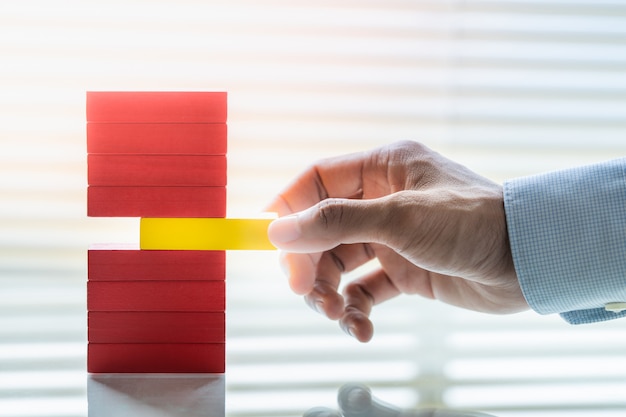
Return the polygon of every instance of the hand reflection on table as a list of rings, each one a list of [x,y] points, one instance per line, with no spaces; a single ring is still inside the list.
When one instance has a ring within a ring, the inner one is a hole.
[[[485,413],[460,411],[444,409],[426,409],[404,410],[384,402],[371,395],[371,391],[367,386],[360,384],[346,384],[339,389],[338,396],[338,402],[340,410],[336,410],[320,407],[313,408],[307,411],[303,417],[495,417]]]

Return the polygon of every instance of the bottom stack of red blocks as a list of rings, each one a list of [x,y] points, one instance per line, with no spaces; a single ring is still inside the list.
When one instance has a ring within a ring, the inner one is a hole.
[[[225,373],[225,251],[144,251],[132,246],[116,245],[92,246],[88,252],[87,308],[88,312],[88,372],[96,373]]]

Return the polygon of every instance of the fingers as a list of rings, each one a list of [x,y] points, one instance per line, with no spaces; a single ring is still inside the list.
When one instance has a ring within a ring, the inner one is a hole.
[[[347,198],[354,197],[359,194],[362,188],[362,177],[363,165],[368,159],[366,153],[355,153],[326,159],[313,165],[297,177],[277,196],[269,204],[266,209],[278,213],[281,217],[308,208],[329,197],[338,197]]]
[[[383,270],[376,270],[354,281],[346,286],[343,297],[337,292],[343,274],[352,270],[372,259],[376,255],[368,245],[357,244],[338,247],[334,250],[315,255],[286,253],[282,254],[281,262],[289,263],[291,274],[289,278],[291,287],[296,293],[306,294],[305,301],[311,308],[333,320],[341,319],[340,326],[347,333],[363,343],[370,340],[373,334],[373,326],[369,318],[370,313],[373,305],[391,298],[399,294],[398,290],[389,279]]]
[[[341,277],[341,272],[336,263],[331,259],[333,256],[331,252],[325,252],[322,256],[318,265],[316,277],[312,291],[307,294],[305,298],[306,303],[313,309],[318,312],[327,316],[329,319],[336,320],[342,316],[344,309],[343,297],[337,291]]]
[[[279,256],[279,261],[284,273],[288,279],[290,287],[296,294],[303,295],[307,294],[312,291],[315,282],[317,267],[322,254],[320,253],[302,254],[298,254],[286,252],[281,252]]]
[[[283,256],[283,260],[288,266],[290,284],[295,293],[306,294],[306,300],[309,306],[332,319],[341,318],[340,325],[344,331],[362,342],[369,341],[373,334],[373,327],[369,315],[373,305],[399,294],[398,290],[381,269],[347,285],[343,298],[337,292],[342,274],[363,264],[374,256],[368,244],[364,245],[356,242],[371,242],[382,241],[380,229],[385,216],[380,210],[386,207],[382,199],[362,200],[329,199],[303,212],[277,219],[270,226],[268,234],[273,243],[279,248],[291,252]]]
[[[331,251],[324,252],[321,257],[318,263],[314,274],[313,285],[307,293],[305,299],[308,305],[319,312],[334,320],[338,319],[343,315],[344,309],[344,299],[337,291],[344,273],[349,272],[371,260],[374,256],[373,252],[366,243],[356,245],[343,245],[338,247]]]
[[[363,342],[369,341],[373,335],[373,326],[369,318],[373,306],[399,295],[401,291],[397,288],[382,269],[375,270],[360,278],[354,280],[345,287],[343,296],[337,292],[343,272],[350,270],[372,258],[372,252],[361,245],[354,245],[339,248],[334,252],[326,252],[322,254],[310,277],[306,277],[311,283],[310,291],[305,295],[305,301],[313,309],[333,320],[340,319],[340,327],[348,334]],[[303,258],[309,256],[298,254],[285,254],[289,257]],[[292,277],[290,283],[294,286]],[[305,277],[300,276],[302,281]]]
[[[297,253],[281,252],[279,256],[279,261],[284,272],[288,279],[291,288],[296,294],[307,295],[311,298],[320,297],[315,290],[317,281],[330,283],[336,293],[343,273],[351,271],[371,260],[375,255],[373,251],[368,244],[357,244],[355,245],[342,245],[328,252],[323,253],[301,254]],[[323,296],[319,303],[312,299],[310,304],[318,310],[320,305],[329,305]],[[323,295],[328,292],[322,291]]]
[[[279,216],[283,216],[300,211],[328,198],[376,198],[404,188],[405,167],[403,162],[407,154],[412,154],[406,149],[416,143],[398,143],[366,151],[324,159],[311,166],[296,178],[267,205],[266,211],[278,212]]]
[[[340,326],[346,333],[354,337],[361,342],[367,342],[373,337],[373,325],[369,318],[370,313],[373,306],[396,296],[400,294],[400,290],[396,287],[386,274],[384,270],[378,269],[363,277],[348,284],[344,291],[344,298],[345,308],[344,313],[340,320]]]

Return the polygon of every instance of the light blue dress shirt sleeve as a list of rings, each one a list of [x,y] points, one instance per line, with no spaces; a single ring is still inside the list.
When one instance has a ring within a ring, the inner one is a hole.
[[[541,314],[560,313],[563,318],[573,324],[596,322],[626,316],[626,311],[616,313],[605,309],[607,303],[626,302],[626,158],[603,163],[506,181],[504,185],[504,200],[508,231],[515,267],[524,296],[532,309]]]

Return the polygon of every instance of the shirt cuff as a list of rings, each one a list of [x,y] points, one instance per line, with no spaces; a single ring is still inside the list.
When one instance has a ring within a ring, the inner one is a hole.
[[[589,323],[625,316],[626,312],[614,313],[604,309],[605,303],[626,301],[626,158],[608,162],[511,180],[504,183],[504,200],[508,231],[515,268],[524,295],[531,308],[541,314],[561,313],[562,317],[570,323]]]

